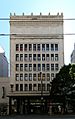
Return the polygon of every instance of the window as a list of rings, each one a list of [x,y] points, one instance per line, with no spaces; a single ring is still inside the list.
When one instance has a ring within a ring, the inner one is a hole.
[[[55,44],[55,51],[58,51],[58,44]]]
[[[16,54],[16,61],[19,61],[19,54]]]
[[[50,84],[47,84],[47,91],[50,91]]]
[[[51,44],[51,51],[54,51],[54,44]]]
[[[42,54],[42,61],[45,61],[45,54]]]
[[[19,51],[19,44],[16,44],[16,51]]]
[[[36,71],[36,64],[33,64],[33,71]]]
[[[32,91],[32,84],[29,84],[29,91]]]
[[[20,74],[20,81],[23,81],[23,74]]]
[[[16,84],[15,88],[16,86],[16,91],[19,91],[19,84]]]
[[[33,54],[33,60],[36,61],[36,54]]]
[[[40,51],[40,44],[37,44],[37,50]]]
[[[50,73],[47,73],[47,81],[50,81]]]
[[[32,54],[29,54],[29,61],[32,61]]]
[[[54,54],[51,54],[51,61],[54,61]]]
[[[27,61],[28,61],[28,56],[27,58],[28,54],[25,54],[24,56],[24,60]]]
[[[46,51],[49,51],[49,44],[46,44]]]
[[[51,71],[54,71],[54,64],[51,64]]]
[[[42,91],[45,91],[45,84],[42,84]]]
[[[35,84],[33,84],[33,90],[36,91],[37,89],[37,85]]]
[[[28,64],[24,64],[24,70],[27,71],[28,71]]]
[[[36,44],[33,44],[33,51],[36,51]]]
[[[30,72],[29,77],[29,81],[32,81],[32,74]]]
[[[32,49],[32,44],[29,44],[29,51],[33,50]]]
[[[41,64],[38,64],[38,71],[41,71]]]
[[[24,90],[27,91],[28,91],[28,85],[26,83],[24,86]]]
[[[46,81],[45,80],[45,73],[43,73],[42,76],[42,80]]]
[[[41,91],[41,84],[38,84],[38,91]]]
[[[42,71],[45,71],[45,64],[42,64]]]
[[[20,64],[20,71],[23,71],[23,64]]]
[[[54,73],[51,73],[51,80],[55,79],[54,78]]]
[[[23,84],[20,84],[20,91],[23,91]]]
[[[32,71],[32,64],[29,64],[29,71]]]
[[[20,51],[23,51],[23,44],[20,44]]]
[[[55,64],[55,70],[58,71],[59,69],[59,65],[57,64]]]
[[[41,59],[41,54],[37,54],[37,60],[40,61]]]
[[[36,74],[33,74],[33,80],[36,81]]]
[[[41,75],[42,74],[38,73],[38,81],[42,80],[41,79]]]
[[[46,54],[46,60],[49,61],[49,54]]]
[[[24,51],[27,51],[27,44],[24,44]]]
[[[20,54],[20,61],[23,61],[23,54]]]
[[[46,64],[46,70],[49,71],[50,69],[50,65],[48,64]]]
[[[19,71],[19,64],[16,64],[16,71]]]
[[[42,44],[42,51],[45,51],[45,44]]]
[[[28,79],[28,74],[26,74],[28,73],[24,74],[24,80],[27,81]]]
[[[15,80],[18,81],[19,81],[19,74],[15,74]]]
[[[58,61],[58,54],[55,54],[55,61]]]

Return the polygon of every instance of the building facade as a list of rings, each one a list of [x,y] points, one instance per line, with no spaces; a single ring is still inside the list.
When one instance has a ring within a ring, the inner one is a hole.
[[[60,68],[64,65],[64,46],[63,27],[63,14],[59,15],[59,13],[56,15],[46,15],[42,15],[40,12],[40,15],[33,15],[33,13],[30,15],[24,15],[24,12],[22,16],[14,15],[11,14],[10,17],[10,62],[10,66],[11,84],[10,82],[11,89],[9,94],[10,106],[10,113],[12,113],[14,112],[14,108],[12,112],[12,109],[16,102],[15,110],[17,113],[21,113],[22,114],[30,112],[34,112],[36,107],[36,110],[40,110],[41,103],[40,100],[42,100],[43,109],[42,110],[46,112],[47,111],[48,113],[48,100],[49,102],[48,98],[50,95],[50,83],[58,72],[59,72]],[[12,101],[13,99],[13,103],[12,105]],[[39,107],[38,105],[39,102]],[[43,104],[44,102],[44,106]]]
[[[0,54],[0,77],[8,77],[8,62],[4,52],[3,49],[1,49]]]
[[[71,55],[71,63],[75,63],[75,43],[74,45],[74,49]]]

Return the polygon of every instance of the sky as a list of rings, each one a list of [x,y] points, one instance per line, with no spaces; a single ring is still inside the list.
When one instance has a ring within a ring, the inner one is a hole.
[[[60,15],[63,11],[64,19],[69,18],[75,18],[75,0],[1,0],[0,3],[0,18],[10,18],[10,13],[12,13],[12,14],[16,13],[16,15],[22,15],[22,13],[27,14],[25,15],[29,15],[33,12],[34,15],[39,15],[40,13],[40,12],[44,15],[48,15],[49,11],[51,15],[55,15],[59,12]],[[70,62],[70,56],[74,48],[75,39],[75,35],[64,35],[64,62],[67,66]],[[10,63],[10,37],[8,36],[0,36],[0,45],[3,49],[4,50],[9,63]],[[64,34],[69,33],[75,33],[75,20],[65,20],[64,23]],[[9,22],[7,19],[6,21],[0,20],[0,34],[5,34],[10,33],[10,29]]]

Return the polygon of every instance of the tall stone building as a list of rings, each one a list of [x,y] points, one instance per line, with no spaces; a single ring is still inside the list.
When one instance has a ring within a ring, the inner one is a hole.
[[[74,46],[74,50],[72,51],[71,58],[71,63],[75,63],[75,43]]]
[[[8,94],[9,98],[10,105],[9,103],[10,114],[14,112],[16,112],[22,114],[33,112],[37,112],[38,113],[42,111],[43,112],[48,112],[49,108],[49,104],[50,88],[50,83],[58,72],[59,72],[60,68],[64,65],[64,46],[63,27],[63,14],[59,15],[59,13],[56,15],[46,15],[42,15],[40,12],[40,15],[33,15],[33,13],[30,15],[24,15],[24,12],[22,16],[14,15],[11,14],[10,17],[10,62],[11,84],[10,82],[11,88],[9,95]]]

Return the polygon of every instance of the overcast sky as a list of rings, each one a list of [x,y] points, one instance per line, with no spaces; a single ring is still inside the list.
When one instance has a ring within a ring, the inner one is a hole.
[[[30,15],[32,11],[35,16],[35,14],[39,15],[40,13],[40,11],[43,15],[45,15],[43,14],[48,15],[49,11],[51,15],[52,14],[56,14],[55,15],[59,12],[60,15],[62,11],[64,15],[64,18],[75,18],[75,0],[0,0],[0,18],[9,18],[11,12],[13,15],[15,11],[16,15],[22,15],[23,11],[26,15]],[[70,56],[74,48],[75,36],[75,35],[67,35],[69,36],[64,36],[64,54],[65,64],[69,64],[70,62]],[[10,55],[9,53],[10,49],[10,40],[9,36],[0,36],[0,45],[5,51],[6,56],[8,60],[9,63]],[[71,20],[69,21],[64,21],[64,33],[75,33],[75,20]],[[0,19],[0,33],[10,33],[9,21],[1,21]]]

